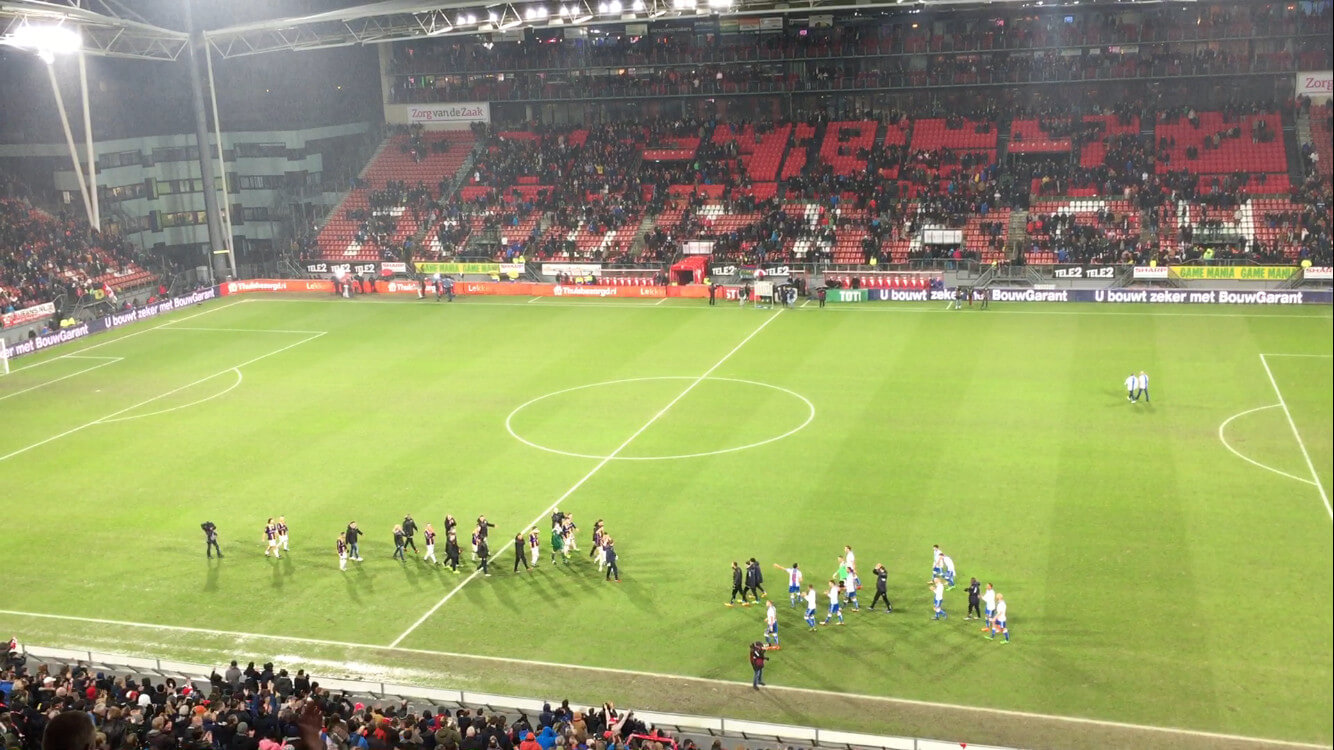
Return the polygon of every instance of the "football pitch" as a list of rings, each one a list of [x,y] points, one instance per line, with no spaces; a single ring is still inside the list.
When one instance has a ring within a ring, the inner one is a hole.
[[[18,361],[0,383],[0,484],[6,496],[0,555],[5,584],[0,633],[34,645],[85,648],[209,663],[254,659],[342,674],[503,693],[856,730],[1042,747],[1223,746],[1223,734],[1326,745],[1334,739],[1331,487],[1334,483],[1333,326],[1329,308],[996,305],[987,311],[893,304],[769,311],[727,305],[469,298],[450,304],[409,299],[228,298]],[[774,564],[799,563],[821,598],[845,544],[854,548],[869,605],[877,562],[887,566],[894,613],[848,612],[846,625],[807,630]],[[756,557],[779,611],[781,643],[764,675],[773,689],[751,692],[745,647],[762,636],[763,607],[727,608],[731,564]],[[459,518],[463,572],[392,558],[391,528],[407,514],[440,530],[445,513]],[[971,576],[1006,596],[1012,642],[988,641],[965,613]],[[944,597],[949,620],[933,621],[928,582],[933,543],[955,558],[961,583]],[[552,565],[547,545],[552,507],[574,514],[580,547],[569,565]],[[616,539],[623,582],[606,582],[586,553],[595,519]],[[480,513],[492,520],[493,577],[475,576],[465,536]],[[511,573],[513,535],[535,525],[542,533],[543,561],[533,573]],[[282,514],[291,526],[291,551],[279,561],[263,556],[263,522]],[[334,538],[352,520],[366,532],[361,561],[339,572]],[[1121,381],[1141,368],[1150,374],[1152,402],[1128,403]],[[201,522],[216,522],[225,560],[205,560]]]

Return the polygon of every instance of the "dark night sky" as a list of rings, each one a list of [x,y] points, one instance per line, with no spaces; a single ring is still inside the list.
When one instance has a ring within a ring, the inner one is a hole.
[[[381,112],[376,48],[351,48],[311,52],[282,52],[229,60],[213,57],[224,130],[275,130],[377,119]],[[88,57],[89,81],[94,134],[98,140],[150,135],[193,132],[187,64],[184,55],[176,62],[133,61]],[[42,64],[32,53],[0,46],[0,140],[7,142],[59,143],[62,139],[54,98]],[[281,0],[195,0],[197,26],[208,28],[323,11],[358,4],[350,1]],[[182,0],[129,0],[125,4],[154,25],[185,30]],[[77,83],[77,67],[72,60],[57,60],[56,68],[76,137],[81,139],[81,113]]]

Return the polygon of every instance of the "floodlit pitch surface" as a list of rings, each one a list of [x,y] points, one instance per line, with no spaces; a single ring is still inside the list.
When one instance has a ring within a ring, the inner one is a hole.
[[[1331,310],[998,305],[988,312],[893,305],[766,311],[679,301],[649,303],[283,299],[229,299],[17,362],[0,384],[0,482],[6,497],[0,556],[6,582],[0,633],[27,642],[211,662],[271,658],[326,674],[351,674],[341,663],[385,679],[598,702],[622,694],[639,706],[883,732],[1046,745],[1086,745],[1100,725],[1028,723],[1039,729],[991,730],[1013,717],[980,713],[962,725],[944,708],[906,704],[838,713],[820,692],[774,692],[755,700],[723,681],[747,682],[746,644],[761,637],[762,607],[727,609],[731,561],[758,557],[779,607],[782,644],[765,675],[775,685],[1325,744],[1331,742],[1331,381]],[[854,546],[870,604],[875,562],[888,566],[894,614],[848,612],[846,625],[807,632],[773,564],[798,562],[822,595],[844,544]],[[440,529],[446,512],[460,519],[464,573],[392,559],[391,527],[407,513]],[[969,577],[993,583],[1009,602],[1012,644],[987,641],[965,613]],[[962,582],[946,596],[949,621],[933,623],[927,586],[932,543],[954,556]],[[550,564],[547,516],[555,502],[578,521],[580,549],[568,567]],[[586,555],[596,519],[605,519],[621,556],[622,584],[604,582]],[[492,520],[493,578],[473,577],[465,536],[479,513]],[[509,539],[536,521],[544,549],[538,570],[514,574]],[[354,519],[366,533],[362,561],[339,573],[333,540]],[[292,550],[279,561],[262,556],[262,523],[281,514],[291,525]],[[1121,381],[1140,368],[1150,372],[1152,403],[1128,404]],[[206,561],[200,522],[217,522],[226,560]],[[611,670],[713,679],[683,683]]]

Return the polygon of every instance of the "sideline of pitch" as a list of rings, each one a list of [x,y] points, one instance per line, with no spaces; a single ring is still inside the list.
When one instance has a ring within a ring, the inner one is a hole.
[[[4,615],[227,637],[240,641],[263,640],[351,649],[362,652],[376,651],[470,659],[512,666],[557,668],[605,674],[731,687],[749,687],[749,682],[714,678],[696,677],[611,667],[601,667],[517,658],[368,644],[293,636],[270,635],[185,626],[166,625],[0,609],[0,615]],[[1180,728],[1155,726],[1073,716],[1056,715],[1016,710],[963,705],[808,688],[772,685],[766,688],[771,692],[864,700],[881,704],[977,713],[977,714],[1048,721],[1087,726],[1148,732],[1262,745],[1323,750],[1332,746],[1327,745]]]

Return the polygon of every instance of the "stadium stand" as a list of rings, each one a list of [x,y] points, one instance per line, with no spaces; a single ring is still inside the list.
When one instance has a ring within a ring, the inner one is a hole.
[[[53,216],[37,209],[22,200],[0,199],[0,310],[7,312],[49,302],[62,295],[77,299],[87,297],[101,299],[106,287],[118,291],[146,286],[158,278],[138,264],[129,245],[118,235],[101,235],[92,233],[86,223],[64,216]]]

